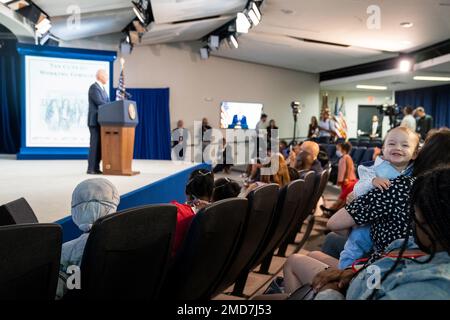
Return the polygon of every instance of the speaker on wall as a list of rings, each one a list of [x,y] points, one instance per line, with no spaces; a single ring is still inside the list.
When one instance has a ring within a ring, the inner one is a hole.
[[[0,226],[9,225],[21,224],[32,223],[38,223],[38,220],[35,215],[32,209],[28,203],[24,198],[21,198],[0,206]]]

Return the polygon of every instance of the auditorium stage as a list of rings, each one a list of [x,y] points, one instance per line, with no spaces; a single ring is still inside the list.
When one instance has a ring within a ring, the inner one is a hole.
[[[141,171],[139,175],[129,177],[119,176],[86,175],[87,160],[16,160],[12,158],[0,158],[0,205],[21,197],[25,198],[30,204],[40,223],[53,222],[63,218],[70,214],[71,193],[77,184],[86,179],[97,177],[104,177],[116,185],[121,196],[121,203],[119,209],[125,209],[132,206],[151,203],[164,203],[174,199],[180,201],[184,199],[184,188],[188,175],[196,168],[209,167],[205,164],[185,163],[177,163],[170,161],[144,160],[133,160],[133,170]]]

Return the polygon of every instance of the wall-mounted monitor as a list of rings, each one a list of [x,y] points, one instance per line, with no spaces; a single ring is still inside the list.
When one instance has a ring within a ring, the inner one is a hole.
[[[256,126],[261,116],[263,108],[263,104],[259,103],[228,102],[222,102],[220,108],[221,115],[220,126],[223,129],[256,129]]]

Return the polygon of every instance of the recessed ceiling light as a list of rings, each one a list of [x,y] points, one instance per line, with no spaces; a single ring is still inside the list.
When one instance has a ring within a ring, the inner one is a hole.
[[[404,28],[409,28],[413,27],[414,24],[411,22],[404,22],[400,23],[400,26]]]
[[[428,76],[416,76],[412,79],[419,81],[439,81],[446,82],[450,81],[450,77],[446,77]]]
[[[387,87],[386,86],[382,86],[366,85],[358,85],[355,87],[359,89],[376,90],[387,90]]]

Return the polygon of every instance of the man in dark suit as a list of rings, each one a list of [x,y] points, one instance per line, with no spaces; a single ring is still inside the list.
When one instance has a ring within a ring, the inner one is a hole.
[[[109,102],[108,90],[105,86],[108,81],[108,73],[102,69],[97,71],[95,83],[90,86],[88,95],[89,99],[88,124],[90,133],[90,144],[87,174],[103,174],[100,170],[101,150],[101,143],[100,126],[98,122],[98,110],[99,106]]]

